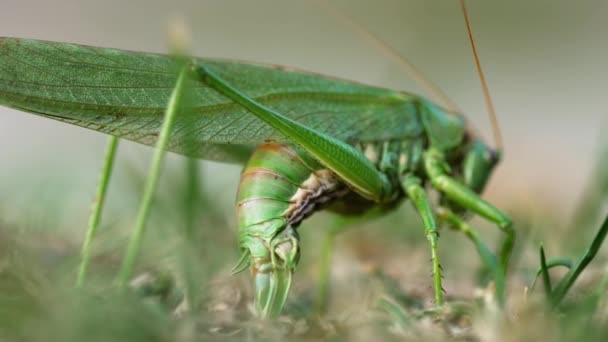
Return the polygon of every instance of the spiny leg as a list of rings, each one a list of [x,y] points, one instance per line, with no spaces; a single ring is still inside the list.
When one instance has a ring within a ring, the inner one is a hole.
[[[423,156],[425,169],[434,187],[443,193],[451,200],[464,208],[473,212],[481,216],[498,225],[499,229],[503,231],[506,235],[501,248],[500,253],[499,263],[504,274],[507,270],[508,264],[515,239],[515,232],[512,227],[512,221],[507,215],[486,201],[473,191],[460,183],[448,175],[449,166],[445,162],[442,152],[436,149],[431,148],[425,152]]]
[[[377,202],[386,202],[394,199],[396,192],[386,175],[378,171],[371,161],[363,154],[345,142],[303,125],[261,104],[234,87],[212,71],[210,67],[199,63],[196,68],[202,81],[222,95],[230,99],[244,108],[274,129],[281,133],[291,141],[302,148],[322,164],[335,173],[355,191],[365,198]]]
[[[492,272],[492,276],[495,282],[496,289],[496,293],[499,303],[502,304],[504,300],[504,277],[505,275],[497,257],[483,241],[480,237],[479,233],[461,218],[450,210],[443,207],[441,207],[436,210],[437,218],[447,223],[450,228],[457,230],[465,234],[473,243],[484,265]]]
[[[401,181],[404,190],[413,203],[420,215],[422,220],[426,235],[431,247],[431,257],[433,272],[435,299],[437,305],[440,306],[444,303],[443,294],[441,268],[438,253],[437,242],[439,237],[433,213],[433,209],[419,178],[409,174],[404,176]]]

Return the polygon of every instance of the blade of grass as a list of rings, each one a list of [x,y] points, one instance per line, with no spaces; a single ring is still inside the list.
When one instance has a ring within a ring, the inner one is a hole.
[[[551,302],[554,307],[558,306],[580,274],[593,259],[600,248],[608,232],[608,215],[607,215],[601,227],[589,247],[576,266],[569,271],[568,273],[557,286],[551,297]]]
[[[326,234],[321,250],[320,271],[320,275],[315,306],[316,312],[320,315],[324,314],[327,310],[331,263],[332,256],[335,243],[336,233],[331,231]]]
[[[135,262],[142,244],[147,220],[150,207],[160,174],[160,170],[173,125],[178,112],[180,108],[181,99],[183,95],[189,69],[186,65],[180,72],[174,89],[169,100],[158,141],[156,146],[152,163],[138,214],[135,228],[130,239],[118,278],[118,283],[121,288],[126,288],[131,277]]]
[[[555,267],[557,267],[561,266],[570,269],[572,268],[572,262],[570,259],[564,258],[554,258],[556,259],[551,259],[547,261],[546,262],[546,266],[547,270],[549,270]],[[535,287],[537,280],[541,274],[543,269],[539,268],[536,273],[535,277],[531,285],[530,286],[530,291],[533,291]]]
[[[595,305],[596,303],[596,309],[599,307],[605,307],[608,303],[607,298],[608,300],[608,268],[605,268],[604,271],[605,272],[601,281],[599,285],[595,290],[595,295],[597,299]]]
[[[580,227],[589,227],[600,219],[602,211],[608,203],[608,139],[605,133],[600,140],[600,149],[598,153],[593,153],[597,155],[596,164],[593,168],[592,173],[588,176],[589,181],[586,185],[578,205],[574,213],[574,217],[570,225],[571,229],[577,229]],[[584,248],[583,242],[578,242],[575,240],[572,247],[576,251]]]
[[[540,268],[544,287],[547,298],[549,298],[552,291],[552,286],[550,277],[548,271],[545,254],[544,249],[542,243],[540,246]]]
[[[88,228],[85,239],[82,246],[81,255],[81,262],[79,268],[76,284],[77,287],[81,287],[84,283],[91,255],[91,245],[99,224],[104,205],[108,185],[110,180],[119,139],[114,136],[110,136],[106,149],[104,164],[100,178],[96,195],[91,214],[89,219]]]
[[[197,251],[197,245],[200,237],[197,224],[202,215],[201,212],[203,199],[203,195],[200,189],[200,169],[198,160],[191,158],[185,159],[185,171],[186,181],[184,185],[182,197],[183,201],[184,228],[182,232],[182,247],[180,253],[180,260],[182,276],[185,286],[185,296],[189,309],[195,312],[198,301],[197,295],[200,283],[201,273],[200,267],[195,266]],[[193,134],[187,138],[187,148],[193,150],[196,148]]]
[[[408,329],[412,324],[413,318],[398,302],[386,295],[383,295],[379,300],[377,305],[380,309],[385,311],[389,316],[394,324],[401,329],[404,330]]]

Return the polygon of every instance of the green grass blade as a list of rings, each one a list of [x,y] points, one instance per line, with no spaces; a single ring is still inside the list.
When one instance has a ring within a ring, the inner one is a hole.
[[[132,275],[133,269],[142,244],[147,220],[150,207],[160,174],[161,165],[164,158],[165,151],[174,122],[180,107],[181,99],[183,95],[189,69],[185,66],[179,75],[174,89],[169,101],[160,135],[156,147],[152,163],[142,199],[135,227],[128,245],[126,254],[118,278],[119,285],[122,289],[126,287]]]
[[[377,305],[379,309],[384,311],[388,314],[392,321],[397,327],[405,331],[406,329],[410,328],[415,321],[411,314],[409,314],[405,308],[404,308],[395,300],[384,294],[378,301]]]
[[[548,298],[549,298],[552,291],[552,286],[550,277],[548,271],[544,249],[543,245],[541,243],[539,254],[540,252],[540,269],[542,277],[545,293],[547,297]]]
[[[555,267],[565,267],[569,269],[573,268],[572,267],[572,262],[570,259],[566,258],[554,258],[556,259],[551,259],[545,262],[546,267],[547,271]],[[530,286],[530,291],[534,290],[537,280],[541,275],[542,271],[543,270],[539,267],[532,282]]]
[[[572,223],[569,224],[571,234],[577,234],[580,227],[589,227],[595,224],[600,219],[604,209],[608,203],[608,135],[603,134],[599,144],[599,151],[595,153],[596,157],[595,165],[587,178],[588,180],[582,193],[583,195],[579,202],[574,212]],[[575,239],[569,243],[569,247],[575,252],[584,248],[584,242],[579,239]]]
[[[179,253],[181,272],[184,285],[185,298],[188,305],[189,310],[195,311],[198,304],[198,293],[200,288],[201,276],[204,272],[199,265],[196,265],[197,253],[200,249],[199,243],[200,241],[199,221],[205,213],[200,212],[205,208],[204,203],[204,195],[201,189],[201,174],[200,161],[193,158],[187,158],[184,162],[184,170],[185,182],[181,192],[184,224],[181,233],[181,247]],[[187,148],[194,149],[196,148],[195,136],[191,136],[187,138]]]
[[[84,283],[91,255],[91,245],[94,237],[97,231],[103,209],[108,186],[112,171],[119,139],[114,136],[110,136],[106,149],[103,167],[100,180],[88,225],[88,230],[82,247],[81,256],[81,261],[77,278],[76,286],[81,287]]]
[[[557,286],[551,297],[551,302],[553,306],[558,306],[580,274],[593,259],[600,248],[608,232],[608,215],[607,215],[601,227],[589,247],[576,266],[569,271],[568,273]]]
[[[317,286],[317,296],[315,300],[315,306],[316,312],[320,315],[325,314],[327,310],[330,284],[330,271],[332,258],[336,235],[336,233],[331,231],[325,234],[325,239],[321,248],[320,270],[319,271],[320,275]]]

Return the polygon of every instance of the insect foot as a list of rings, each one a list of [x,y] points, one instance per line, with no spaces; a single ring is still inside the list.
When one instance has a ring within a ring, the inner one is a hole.
[[[299,260],[300,255],[299,240],[298,234],[293,227],[289,226],[270,239],[264,239],[260,237],[254,237],[248,241],[247,246],[250,255],[251,271],[253,277],[255,290],[255,303],[256,309],[261,318],[275,318],[279,316],[286,300],[291,284],[293,272]]]

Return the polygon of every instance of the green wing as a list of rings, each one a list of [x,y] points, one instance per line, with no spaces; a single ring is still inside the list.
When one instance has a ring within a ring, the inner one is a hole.
[[[153,146],[156,142],[165,108],[176,79],[176,62],[167,55],[142,53],[61,43],[11,38],[0,38],[0,104]],[[406,138],[420,134],[423,128],[417,118],[412,101],[415,96],[395,91],[373,87],[280,67],[230,61],[199,59],[210,70],[258,102],[314,129],[350,143]],[[194,155],[213,160],[232,161],[231,155],[246,151],[250,147],[269,139],[286,140],[242,107],[193,78],[189,90],[188,108],[176,123],[169,149],[175,152]],[[185,141],[193,141],[197,147],[194,152],[185,147]]]

